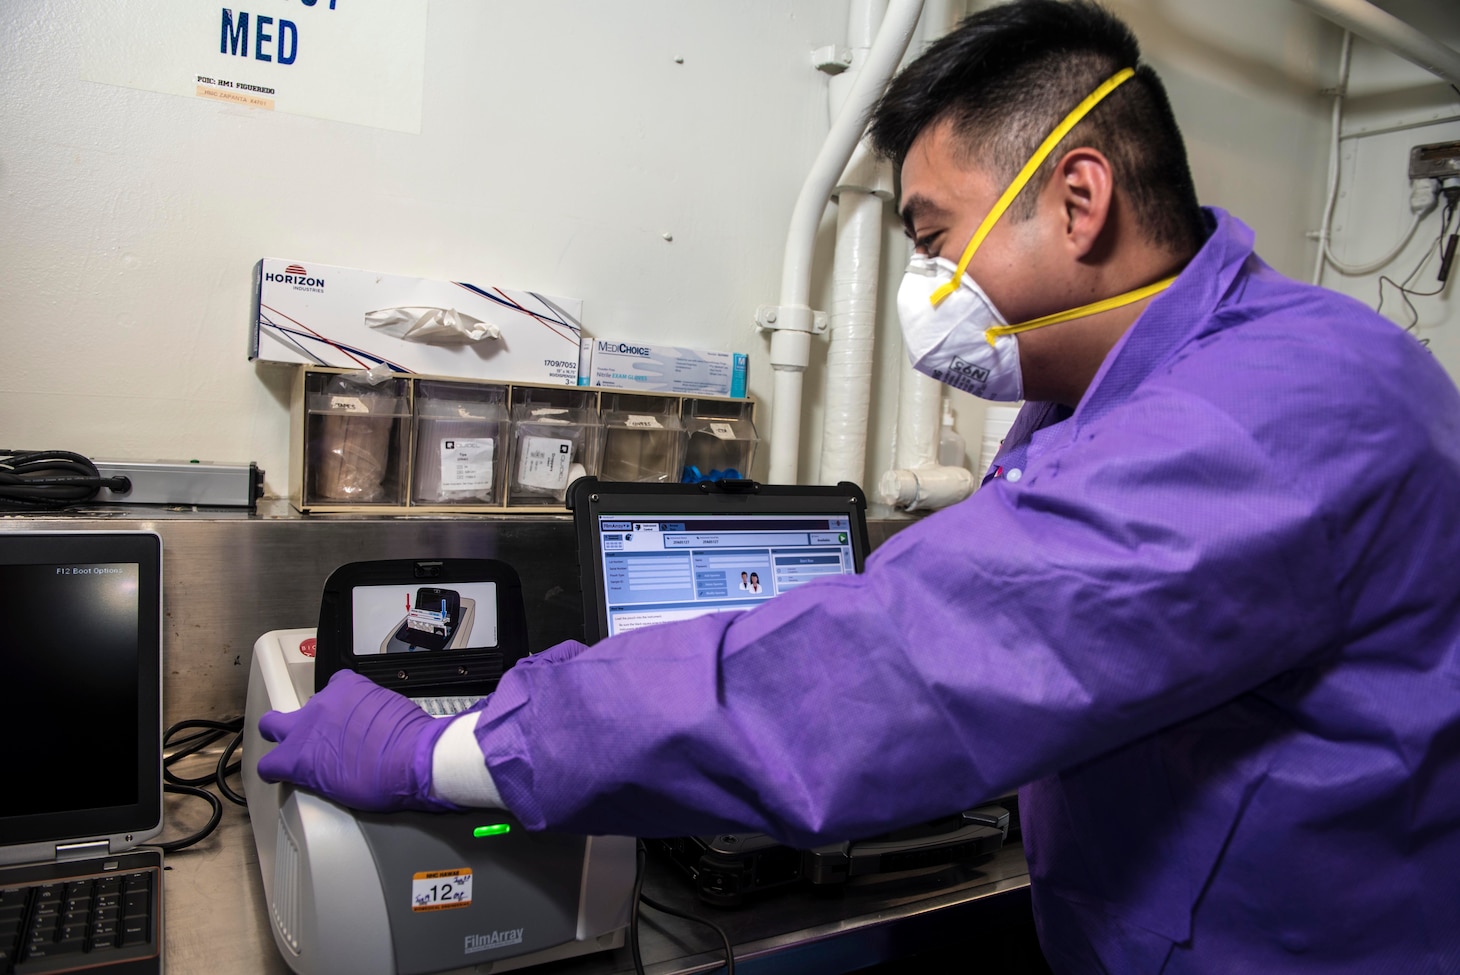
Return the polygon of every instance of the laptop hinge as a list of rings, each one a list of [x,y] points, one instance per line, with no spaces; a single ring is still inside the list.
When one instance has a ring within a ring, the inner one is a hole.
[[[55,860],[60,862],[110,855],[110,846],[109,841],[101,840],[73,844],[57,845],[56,850]]]

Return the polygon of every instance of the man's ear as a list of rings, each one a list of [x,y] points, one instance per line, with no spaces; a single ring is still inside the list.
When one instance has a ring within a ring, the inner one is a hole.
[[[1074,259],[1085,260],[1101,246],[1104,232],[1111,217],[1114,189],[1113,171],[1109,159],[1096,149],[1083,147],[1071,150],[1060,159],[1050,183],[1064,221],[1064,241]]]

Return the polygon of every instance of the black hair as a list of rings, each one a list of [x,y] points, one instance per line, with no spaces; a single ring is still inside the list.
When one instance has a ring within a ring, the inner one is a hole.
[[[877,151],[901,166],[917,137],[935,123],[950,122],[963,154],[1005,181],[1010,182],[1059,121],[1105,80],[1125,67],[1135,68],[1136,75],[1110,94],[1066,136],[1062,146],[1096,148],[1110,160],[1116,183],[1130,201],[1136,220],[1153,244],[1187,255],[1199,249],[1207,231],[1189,169],[1184,144],[1165,90],[1153,69],[1140,63],[1139,44],[1127,25],[1092,0],[1020,0],[978,11],[934,44],[894,79],[870,118],[870,136]],[[1034,178],[1035,193],[1021,193],[1007,213],[1019,221],[1034,215],[1037,191],[1048,179],[1062,153],[1057,148]]]

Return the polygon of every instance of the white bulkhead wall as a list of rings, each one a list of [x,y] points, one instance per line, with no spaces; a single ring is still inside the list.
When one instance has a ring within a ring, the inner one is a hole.
[[[275,493],[288,484],[287,371],[245,361],[251,268],[264,255],[527,288],[583,298],[589,333],[751,353],[751,393],[769,399],[768,341],[751,325],[756,306],[776,300],[787,219],[827,127],[826,77],[810,66],[812,49],[845,42],[846,0],[759,0],[731,4],[654,0],[607,4],[585,0],[431,0],[421,132],[418,136],[81,81],[88,5],[84,0],[21,0],[0,5],[0,304],[7,368],[0,372],[0,444],[116,457],[257,460]],[[1256,227],[1260,251],[1283,272],[1302,277],[1311,266],[1326,157],[1327,102],[1317,94],[1334,72],[1339,32],[1302,8],[1270,0],[1129,0],[1111,5],[1132,24],[1170,87],[1204,201],[1227,206]],[[895,284],[901,273],[900,229],[888,220],[866,483],[891,464],[896,397]],[[825,344],[817,338],[808,375],[800,464],[802,481],[816,478]],[[835,215],[829,208],[818,241],[813,305],[828,308]],[[969,444],[980,442],[982,406],[959,395],[957,424]]]

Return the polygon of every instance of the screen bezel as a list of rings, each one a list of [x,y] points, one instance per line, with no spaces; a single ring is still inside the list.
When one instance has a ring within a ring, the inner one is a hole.
[[[316,634],[315,691],[321,690],[338,670],[351,669],[386,687],[409,696],[456,694],[482,695],[490,692],[505,671],[527,654],[526,618],[520,579],[512,566],[495,559],[412,559],[349,563],[336,569],[325,582]],[[424,650],[408,654],[354,653],[354,590],[382,586],[414,586],[420,588],[451,588],[476,583],[496,584],[497,643],[494,647]]]
[[[584,641],[592,645],[608,634],[607,606],[604,600],[603,554],[597,525],[600,517],[661,515],[717,517],[729,514],[749,516],[847,516],[851,527],[849,534],[855,571],[861,574],[869,548],[865,519],[866,502],[860,487],[851,483],[805,486],[765,485],[749,481],[704,482],[699,484],[645,484],[601,481],[589,476],[570,484],[568,499],[575,521],[583,589]]]
[[[150,531],[90,531],[22,532],[0,531],[0,565],[50,565],[70,563],[129,563],[138,565],[138,698],[136,704],[138,753],[137,760],[138,800],[133,803],[15,816],[0,816],[0,862],[19,862],[35,858],[36,850],[21,845],[40,844],[47,848],[72,840],[105,838],[111,841],[111,852],[118,852],[158,834],[162,823],[162,547],[161,537]],[[44,783],[11,783],[14,788],[41,788]],[[62,774],[85,775],[85,768],[60,769]],[[86,720],[85,714],[67,715],[65,720]]]

